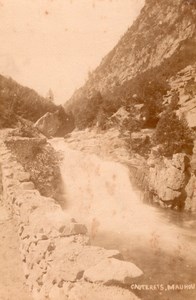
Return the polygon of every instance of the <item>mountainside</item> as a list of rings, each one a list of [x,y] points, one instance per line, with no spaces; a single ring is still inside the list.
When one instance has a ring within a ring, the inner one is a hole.
[[[80,131],[82,139],[75,141],[72,133],[70,141],[73,148],[88,152],[97,147],[99,155],[114,156],[128,166],[132,175],[132,180],[144,193],[144,200],[153,203],[159,204],[164,207],[176,208],[181,210],[196,211],[196,90],[196,0],[146,0],[145,5],[137,19],[124,35],[116,46],[102,61],[95,71],[91,73],[85,85],[75,92],[72,97],[65,105],[66,110],[73,113],[77,129],[92,128],[84,133],[88,136],[83,143],[84,131]],[[115,141],[112,135],[113,129],[116,134]],[[107,144],[107,151],[103,146]],[[100,133],[99,137],[96,132]]]
[[[65,105],[66,111],[72,111],[76,122],[76,126],[80,129],[94,125],[97,121],[102,123],[122,106],[132,106],[132,104],[144,103],[148,110],[149,103],[160,107],[162,103],[162,98],[170,88],[168,83],[168,79],[187,66],[193,64],[196,60],[196,1],[190,0],[177,0],[173,1],[153,0],[146,0],[146,3],[139,16],[132,26],[128,30],[116,46],[102,61],[96,70],[90,74],[89,78],[85,85],[75,92],[70,100]],[[158,109],[159,114],[162,109]],[[155,113],[151,112],[151,117]]]
[[[63,135],[73,129],[72,120],[65,112],[62,106],[57,106],[51,101],[41,96],[36,92],[28,87],[24,87],[19,84],[12,79],[0,75],[0,128],[11,127],[16,126],[18,121],[22,121],[21,117],[32,122],[33,123],[26,123],[26,126],[34,123],[44,115],[49,112],[58,122],[58,127],[54,122],[50,122],[50,126],[53,127],[53,134],[55,131],[55,135]]]
[[[12,79],[4,77],[5,76],[0,75],[0,94],[1,116],[1,120],[4,113],[13,113],[20,116],[25,118],[33,122],[40,118],[42,115],[48,111],[53,112],[57,109],[57,106],[53,103],[40,96],[40,95],[33,90],[27,87],[23,87]]]

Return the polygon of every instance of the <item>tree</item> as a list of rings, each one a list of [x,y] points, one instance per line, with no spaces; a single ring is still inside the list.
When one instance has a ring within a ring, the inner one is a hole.
[[[192,134],[191,131],[188,126],[185,119],[179,119],[175,112],[169,110],[164,113],[163,114],[157,125],[153,140],[155,145],[160,145],[160,151],[159,149],[160,154],[165,156],[169,156],[169,157],[176,153],[183,152],[188,148],[192,150],[193,144]]]
[[[47,94],[46,99],[52,102],[54,102],[54,95],[52,90],[50,88]]]

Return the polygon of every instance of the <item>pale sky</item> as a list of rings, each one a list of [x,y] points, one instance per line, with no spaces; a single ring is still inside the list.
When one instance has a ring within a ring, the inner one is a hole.
[[[71,96],[75,89],[80,87],[84,83],[87,78],[88,71],[92,71],[99,64],[101,60],[116,44],[137,16],[144,3],[144,0],[0,0],[0,18],[1,22],[0,31],[0,74],[10,76],[15,80],[24,85],[34,89],[44,97],[50,88],[52,89],[57,103],[63,103]]]

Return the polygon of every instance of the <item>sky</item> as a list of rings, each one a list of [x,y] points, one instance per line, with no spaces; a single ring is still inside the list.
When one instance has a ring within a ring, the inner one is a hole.
[[[74,91],[82,85],[87,80],[88,72],[96,68],[104,56],[114,47],[121,37],[136,18],[144,3],[144,0],[0,0],[0,74],[11,77],[21,84],[34,89],[45,97],[50,88],[53,91],[56,103],[63,103],[70,98]]]

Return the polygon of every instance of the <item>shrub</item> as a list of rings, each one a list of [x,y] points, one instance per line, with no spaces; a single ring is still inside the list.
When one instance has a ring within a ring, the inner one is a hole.
[[[152,145],[151,144],[151,140],[149,136],[144,137],[146,138],[131,139],[130,142],[131,152],[134,152],[142,156],[147,157],[149,153],[150,155],[150,150]]]
[[[12,107],[6,107],[6,106],[2,99],[0,97],[0,128],[12,128],[16,125],[17,121],[15,114]]]
[[[76,102],[74,102],[74,106],[70,108],[72,109],[66,107],[66,111],[70,114],[71,112],[74,117],[76,127],[81,130],[85,128],[93,126],[96,122],[96,119],[103,100],[100,92],[95,90],[96,91],[92,91],[91,95],[87,95],[86,94],[84,98],[78,98]]]

